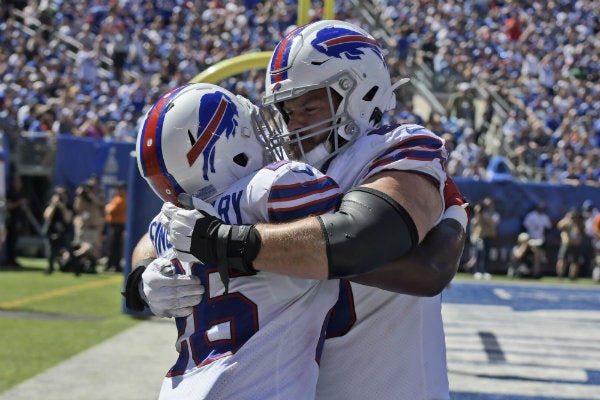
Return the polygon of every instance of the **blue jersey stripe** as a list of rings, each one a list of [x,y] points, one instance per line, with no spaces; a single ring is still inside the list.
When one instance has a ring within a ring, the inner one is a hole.
[[[398,150],[402,150],[406,148],[411,149],[418,147],[422,147],[427,148],[433,150],[439,150],[444,147],[442,141],[428,136],[416,136],[416,137],[403,140],[380,155],[380,158],[385,157],[386,155]],[[426,149],[423,150],[426,151]]]
[[[271,190],[269,196],[269,201],[278,201],[289,200],[302,197],[305,197],[311,194],[322,192],[329,190],[338,189],[337,183],[329,177],[324,177],[317,180],[290,185],[274,185]]]
[[[269,219],[273,222],[283,222],[297,219],[305,217],[308,215],[319,215],[334,211],[338,208],[341,200],[341,195],[342,194],[300,207],[289,209],[269,209]]]

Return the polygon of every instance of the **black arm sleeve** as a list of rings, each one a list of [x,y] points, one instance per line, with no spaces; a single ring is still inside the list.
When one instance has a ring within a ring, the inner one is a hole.
[[[317,217],[320,221],[326,243],[329,272],[329,278],[343,278],[372,271],[386,263],[399,258],[409,251],[418,244],[418,233],[413,220],[406,210],[394,200],[382,192],[370,188],[358,187],[351,190],[344,195],[338,212]]]
[[[155,258],[146,258],[137,263],[133,268],[131,272],[127,277],[125,289],[122,294],[125,298],[126,307],[135,311],[142,311],[148,306],[140,294],[139,289],[139,285],[142,280],[142,275],[146,268]]]

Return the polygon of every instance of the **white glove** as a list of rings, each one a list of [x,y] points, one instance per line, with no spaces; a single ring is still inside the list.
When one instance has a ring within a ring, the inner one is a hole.
[[[142,275],[142,280],[140,283],[139,292],[144,298],[150,309],[156,315],[162,317],[184,317],[191,314],[194,306],[200,303],[205,290],[198,277],[191,275],[185,275],[175,274],[174,267],[169,259],[163,258],[158,258],[148,265]]]
[[[169,202],[163,204],[159,217],[159,220],[168,232],[168,240],[173,246],[179,260],[186,262],[202,262],[190,253],[192,233],[197,220],[204,218],[206,214],[217,216],[218,214],[211,205],[199,199],[193,198],[194,207],[198,207],[199,209],[188,210],[180,208]]]

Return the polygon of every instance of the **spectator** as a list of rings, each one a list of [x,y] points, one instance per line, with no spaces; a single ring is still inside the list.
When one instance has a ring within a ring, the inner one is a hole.
[[[124,237],[126,220],[127,204],[127,188],[125,182],[118,182],[115,189],[115,193],[113,197],[107,204],[105,208],[105,217],[107,226],[108,242],[108,259],[105,271],[113,270],[117,272],[122,272],[121,261],[123,254]]]
[[[92,111],[87,111],[86,118],[82,124],[76,129],[75,134],[76,136],[83,137],[101,139],[107,136],[107,130],[106,128],[96,113]]]
[[[130,41],[130,36],[127,32],[124,21],[118,21],[112,28],[108,39],[109,43],[109,50],[108,50],[113,62],[113,69],[116,81],[122,82],[124,69],[126,65],[129,53]]]
[[[475,141],[475,136],[473,128],[467,128],[455,148],[450,154],[448,164],[448,171],[451,175],[461,177],[467,177],[475,175],[474,171],[477,167],[477,165],[482,158],[483,150]]]
[[[63,254],[69,247],[72,230],[72,220],[73,214],[69,204],[68,192],[65,187],[57,186],[52,195],[50,201],[43,214],[45,231],[46,236],[49,241],[48,266],[44,273],[51,274],[54,272],[54,264]]]
[[[561,244],[557,258],[556,270],[558,278],[562,279],[565,275],[567,267],[569,280],[577,280],[581,266],[585,263],[584,245],[585,227],[585,222],[583,216],[577,207],[568,211],[562,219],[557,223],[557,227],[560,232]]]
[[[77,188],[73,205],[73,209],[75,213],[74,222],[74,241],[72,251],[72,268],[77,276],[82,272],[95,273],[96,262],[101,255],[101,242],[105,219],[104,214],[105,201],[99,187],[97,178],[94,176],[89,178],[86,182]]]
[[[76,125],[72,117],[72,110],[68,108],[63,108],[60,112],[58,119],[53,123],[52,128],[52,132],[56,135],[63,134],[67,134],[71,135],[75,133],[75,129]]]
[[[585,227],[585,232],[583,244],[585,257],[585,269],[584,273],[587,277],[591,273],[595,262],[596,246],[595,235],[593,226],[595,218],[599,214],[599,210],[595,207],[592,200],[588,199],[583,202],[581,207],[581,211]]]
[[[492,127],[492,122],[495,115],[494,104],[494,98],[488,94],[485,99],[482,112],[480,124],[477,130],[475,141],[479,143],[481,136],[487,134],[488,130]]]
[[[467,126],[471,128],[475,126],[475,94],[474,89],[469,82],[463,82],[458,85],[458,92],[457,92],[450,96],[446,108],[448,118],[455,121],[464,120]]]
[[[11,174],[11,183],[6,195],[7,220],[6,223],[6,235],[5,250],[4,265],[11,267],[20,268],[21,266],[17,261],[17,240],[22,232],[25,215],[28,205],[28,201],[23,190],[23,184],[21,176],[14,170]]]
[[[600,283],[600,213],[597,213],[593,219],[591,226],[591,230],[593,233],[593,240],[595,252],[595,265],[592,272],[592,277],[594,281]]]
[[[506,33],[508,37],[511,41],[518,41],[523,33],[523,29],[520,16],[518,11],[514,9],[510,14],[509,18],[505,22]]]
[[[115,139],[120,141],[134,143],[137,135],[137,127],[136,127],[133,115],[131,112],[127,111],[123,115],[121,120],[116,124],[113,135]]]
[[[530,245],[534,253],[533,275],[535,278],[539,278],[543,275],[542,264],[546,259],[546,253],[545,249],[546,239],[546,232],[554,226],[549,216],[546,211],[547,206],[545,202],[538,202],[535,208],[525,215],[523,222],[523,225],[529,236]]]
[[[434,70],[434,58],[438,50],[436,42],[435,34],[431,31],[426,33],[420,48],[421,61],[432,71]]]
[[[527,129],[528,129],[526,121],[521,117],[520,117],[518,112],[513,110],[509,114],[509,118],[505,122],[502,127],[503,139],[508,146],[515,146],[519,143],[523,133]]]
[[[511,250],[509,267],[507,273],[508,277],[527,277],[532,276],[534,269],[534,251],[531,245],[530,235],[526,232],[523,232],[518,235],[517,242]]]
[[[474,214],[471,223],[471,241],[475,249],[474,279],[491,279],[491,274],[488,273],[489,255],[493,239],[497,236],[497,227],[500,221],[500,215],[495,209],[494,200],[490,197],[485,197],[481,203],[474,206]]]
[[[99,57],[98,51],[96,49],[96,44],[92,43],[90,44],[86,41],[85,41],[82,48],[77,53],[77,57],[76,64],[78,68],[78,73],[77,77],[84,87],[85,87],[90,91],[91,87],[96,83],[98,71]]]

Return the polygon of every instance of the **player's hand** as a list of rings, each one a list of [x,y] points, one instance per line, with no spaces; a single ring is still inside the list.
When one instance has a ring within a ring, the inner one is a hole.
[[[168,232],[168,240],[174,248],[179,260],[185,262],[198,262],[209,263],[209,259],[197,257],[191,253],[191,243],[193,230],[195,225],[198,220],[204,219],[208,215],[196,210],[187,210],[180,208],[169,202],[163,205],[158,219]]]
[[[469,220],[470,220],[470,212],[468,208],[468,203],[464,196],[460,192],[452,178],[448,174],[443,191],[444,196],[445,210],[441,219],[450,218],[457,220],[461,224],[465,230]]]
[[[162,258],[158,258],[148,265],[142,275],[142,278],[138,288],[147,305],[154,314],[161,317],[184,317],[191,314],[194,306],[200,302],[205,290],[198,277],[191,275],[186,275],[176,274],[174,267],[169,259]]]
[[[165,203],[162,208],[161,222],[168,230],[168,238],[180,260],[185,261],[200,262],[217,266],[223,282],[227,289],[229,278],[228,268],[248,273],[255,273],[252,263],[260,248],[260,236],[254,227],[250,225],[232,225],[226,224],[214,215],[210,215],[206,211],[192,210],[185,210],[177,207],[170,203]]]

